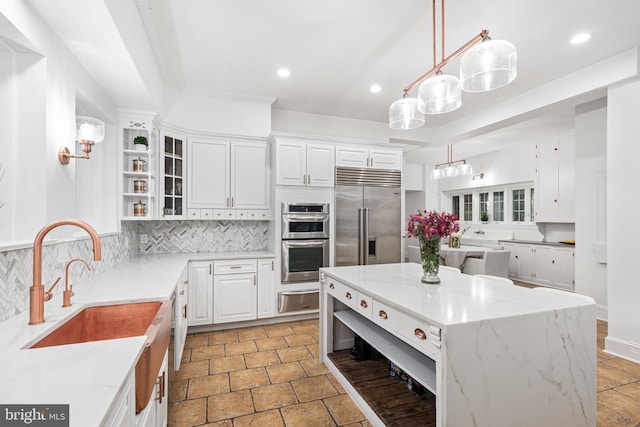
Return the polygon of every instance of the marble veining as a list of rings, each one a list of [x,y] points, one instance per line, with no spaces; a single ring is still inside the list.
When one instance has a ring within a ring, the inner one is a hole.
[[[436,364],[437,426],[495,426],[499,427],[551,425],[596,427],[596,305],[592,298],[567,292],[536,290],[445,271],[440,272],[442,283],[438,285],[426,285],[419,282],[422,273],[420,264],[397,264],[326,268],[322,270],[328,277],[324,286],[332,280],[337,280],[370,297],[417,319],[416,328],[434,324],[441,329],[441,351],[432,357]]]

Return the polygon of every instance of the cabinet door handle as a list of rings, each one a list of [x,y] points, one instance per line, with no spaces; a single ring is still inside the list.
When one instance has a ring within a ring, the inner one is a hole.
[[[388,319],[388,315],[387,314],[384,310],[380,310],[379,313],[379,317],[380,317],[385,320]]]
[[[183,308],[183,315],[184,319],[187,319],[187,304],[185,304]]]
[[[227,197],[226,200],[226,207],[230,207],[229,204],[229,197]]]
[[[352,297],[350,293],[351,292],[346,292],[345,297],[350,300]]]
[[[232,197],[231,200],[231,207],[234,207],[234,203],[235,205],[234,201],[234,197]]]
[[[361,300],[360,305],[363,308],[367,308],[368,306],[367,302],[365,300]]]
[[[427,338],[426,334],[422,329],[418,328],[417,327],[414,331],[415,336],[420,339],[422,340],[426,340]]]
[[[371,158],[371,163],[370,161],[371,165],[369,166],[373,167],[374,165],[374,160],[375,159]]]
[[[330,289],[334,289],[334,287],[335,287],[333,283],[330,283],[329,287]]]
[[[307,181],[308,185],[312,184],[311,183],[311,178],[310,174],[306,176],[308,177]]]
[[[230,269],[239,269],[243,267],[240,266],[234,265],[236,266],[230,266]]]
[[[212,264],[209,264],[209,273],[211,276],[212,272]]]
[[[253,283],[255,287],[257,284],[257,277],[255,274],[253,277]]]
[[[161,404],[163,399],[165,395],[165,390],[164,385],[165,381],[164,380],[165,376],[165,372],[163,372],[162,375],[158,376],[156,383],[158,386],[158,390],[155,399],[156,400]]]

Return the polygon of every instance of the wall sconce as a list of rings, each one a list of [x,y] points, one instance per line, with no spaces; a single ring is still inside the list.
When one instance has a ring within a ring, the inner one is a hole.
[[[90,159],[89,154],[93,145],[102,141],[105,135],[105,123],[97,119],[81,116],[76,116],[76,141],[82,145],[82,151],[86,154],[82,156],[71,155],[69,149],[66,147],[61,148],[58,153],[58,158],[61,164],[65,165],[69,164],[71,158],[75,158]]]

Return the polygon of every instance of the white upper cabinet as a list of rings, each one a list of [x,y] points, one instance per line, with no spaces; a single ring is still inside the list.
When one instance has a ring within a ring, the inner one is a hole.
[[[269,182],[267,178],[268,162],[268,152],[266,143],[246,142],[231,142],[231,187],[232,207],[239,209],[267,209],[269,204],[268,200],[269,194],[268,188]]]
[[[334,183],[334,146],[327,144],[297,141],[279,141],[276,142],[276,154],[277,158],[276,167],[276,185],[283,185],[312,186],[321,187],[333,187]]]
[[[229,170],[231,165],[230,146],[230,141],[200,140],[193,140],[189,139],[188,143],[189,175],[188,184],[188,208],[228,208],[230,193],[230,175]]]
[[[575,222],[575,166],[574,162],[575,144],[573,134],[565,134],[557,137],[542,140],[536,144],[536,185],[537,205],[536,222]]]
[[[219,219],[237,219],[236,210],[253,209],[269,209],[269,154],[267,143],[263,142],[241,141],[229,141],[210,139],[188,139],[188,169],[189,173],[188,188],[188,207],[191,213],[201,219],[215,218],[215,212],[211,212],[206,209],[235,209],[221,214]],[[242,211],[240,215],[248,215]]]
[[[363,168],[368,168],[402,170],[402,151],[375,147],[340,146],[336,148],[336,166]]]

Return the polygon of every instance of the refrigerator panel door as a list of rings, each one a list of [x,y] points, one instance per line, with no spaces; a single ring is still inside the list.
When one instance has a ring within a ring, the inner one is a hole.
[[[335,186],[335,193],[336,200],[335,209],[335,222],[336,226],[335,239],[335,266],[341,266],[358,265],[359,241],[358,237],[359,211],[362,207],[362,187],[350,186]]]
[[[397,263],[401,262],[401,235],[402,231],[401,204],[400,188],[376,187],[364,187],[364,207],[369,208],[368,249],[368,264],[376,264]]]

